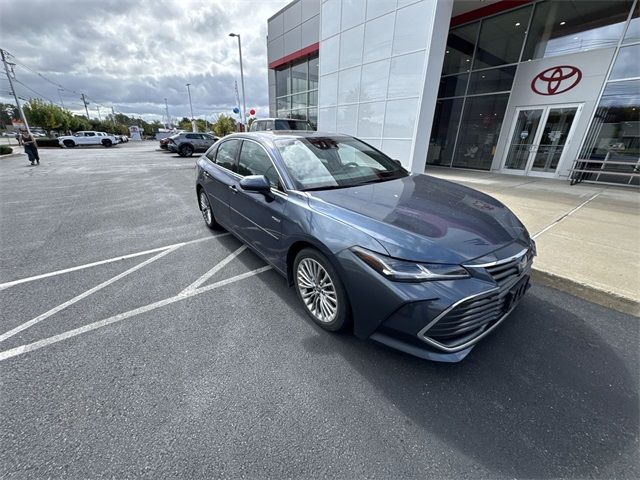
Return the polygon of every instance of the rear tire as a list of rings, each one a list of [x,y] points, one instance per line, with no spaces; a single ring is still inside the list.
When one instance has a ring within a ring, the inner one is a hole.
[[[186,144],[188,145],[182,145],[179,149],[179,155],[183,157],[189,157],[193,155],[194,151],[194,150],[193,146]]]
[[[351,313],[348,298],[338,273],[327,258],[320,251],[310,248],[305,248],[299,252],[295,258],[293,272],[296,291],[305,310],[314,322],[325,330],[333,332],[343,330],[350,322]]]
[[[198,193],[199,206],[204,220],[207,227],[213,230],[218,230],[222,228],[220,224],[216,221],[214,213],[209,201],[208,197],[204,189],[200,189]]]

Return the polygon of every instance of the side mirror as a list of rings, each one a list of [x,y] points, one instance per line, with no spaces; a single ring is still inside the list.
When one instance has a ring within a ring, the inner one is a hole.
[[[393,159],[391,160],[399,166],[402,166],[402,164],[400,160],[396,159]]]
[[[251,192],[266,193],[270,191],[270,186],[269,182],[264,175],[251,175],[243,178],[239,183],[240,186],[243,190]]]

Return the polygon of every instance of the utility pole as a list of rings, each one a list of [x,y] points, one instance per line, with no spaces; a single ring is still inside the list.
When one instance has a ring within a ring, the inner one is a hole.
[[[5,69],[9,83],[11,92],[14,97],[21,119],[29,135],[31,135],[30,129],[27,120],[20,103],[17,95],[15,91],[12,78],[9,72],[9,68],[6,59],[4,50],[0,48],[0,53]]]
[[[186,85],[188,92],[191,116],[192,132],[197,132],[196,125],[193,113],[192,103],[190,89],[190,83],[187,83]]]
[[[62,89],[60,88],[58,88],[59,97],[62,105],[63,109],[66,109],[61,93]]]
[[[84,105],[87,117],[87,120],[90,120],[90,118],[87,106],[88,104],[87,100],[86,102],[85,94],[83,93],[82,92],[81,97],[82,101]]]
[[[168,107],[167,98],[164,98],[165,104],[165,109],[166,123],[166,127],[167,129],[171,129],[172,125],[171,120],[171,116],[170,118]]]
[[[112,105],[111,107],[112,117],[112,121],[115,129],[116,126],[116,123],[114,107]]]
[[[96,107],[98,115],[98,119],[101,121],[102,121],[101,119],[100,108],[99,110],[99,105],[96,104]]]

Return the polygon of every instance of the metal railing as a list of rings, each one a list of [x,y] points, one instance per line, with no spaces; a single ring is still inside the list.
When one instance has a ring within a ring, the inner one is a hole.
[[[572,186],[578,183],[593,183],[623,186],[640,187],[640,158],[634,163],[627,161],[609,160],[609,153],[605,158],[601,160],[579,158],[574,161],[570,173],[570,182]]]

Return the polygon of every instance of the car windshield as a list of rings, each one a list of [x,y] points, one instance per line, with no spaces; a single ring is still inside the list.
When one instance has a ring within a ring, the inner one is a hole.
[[[310,126],[307,121],[293,120],[275,120],[275,126],[276,130],[300,130],[304,131],[313,130]]]
[[[277,139],[275,143],[283,159],[288,172],[299,190],[322,190],[336,188],[345,188],[370,183],[396,179],[407,176],[408,172],[397,162],[362,142],[350,137],[310,137],[308,138],[299,138]]]

